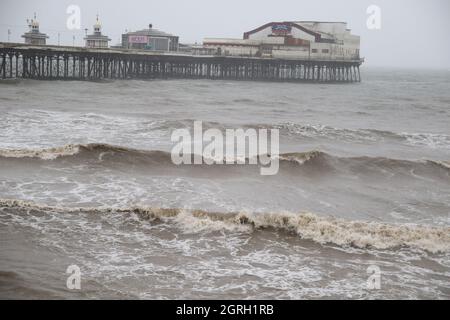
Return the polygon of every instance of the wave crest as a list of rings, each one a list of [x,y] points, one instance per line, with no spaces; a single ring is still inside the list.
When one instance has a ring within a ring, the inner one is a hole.
[[[133,213],[145,220],[162,220],[175,223],[187,232],[213,231],[225,229],[242,232],[251,232],[255,230],[273,229],[293,233],[304,239],[314,241],[321,244],[332,244],[340,246],[349,246],[359,248],[392,249],[398,247],[407,247],[420,249],[433,253],[450,252],[450,227],[438,227],[409,224],[393,224],[363,221],[350,221],[333,217],[320,216],[312,213],[293,213],[289,212],[271,213],[251,213],[247,212],[231,213],[221,213],[198,210],[191,210],[172,208],[157,208],[145,207],[121,208],[67,208],[37,205],[31,202],[16,200],[0,200],[0,208],[15,208],[23,210],[35,210],[72,213],[87,212],[94,214],[123,213]]]
[[[292,153],[284,154],[280,155],[279,159],[282,161],[293,162],[302,165],[310,161],[312,161],[316,159],[324,158],[328,155],[326,153],[319,151],[315,150],[313,151],[306,152],[300,153]]]
[[[61,147],[57,147],[42,149],[0,149],[0,157],[9,158],[39,158],[43,160],[53,160],[59,157],[66,156],[72,156],[78,154],[82,145],[69,144]]]
[[[364,174],[370,171],[382,173],[386,171],[401,172],[416,172],[438,179],[446,179],[450,174],[450,163],[445,161],[425,160],[407,160],[382,157],[369,157],[365,156],[355,157],[340,157],[316,150],[312,151],[280,154],[278,158],[281,164],[287,164],[281,168],[295,174],[302,174],[302,171],[288,164],[301,166],[306,165],[313,166],[319,169],[321,173],[342,169],[355,174]],[[68,145],[53,148],[32,150],[25,149],[17,150],[0,149],[0,159],[5,158],[52,160],[63,158],[77,164],[81,162],[90,161],[102,162],[104,166],[138,164],[145,166],[174,166],[170,152],[154,150],[143,150],[98,143],[88,144]],[[224,166],[219,165],[215,168],[219,170]],[[245,163],[249,163],[248,157]]]
[[[405,143],[410,146],[428,147],[434,149],[450,149],[450,135],[433,133],[410,133],[406,132],[398,133],[386,130],[368,129],[347,129],[331,127],[332,126],[307,124],[305,125],[293,123],[284,123],[274,126],[288,136],[302,137],[307,138],[323,138],[335,140],[339,140],[357,142],[373,142],[382,141],[388,139]]]

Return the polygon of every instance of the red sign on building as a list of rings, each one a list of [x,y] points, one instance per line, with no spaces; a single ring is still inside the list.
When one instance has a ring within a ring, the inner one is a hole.
[[[147,44],[148,42],[148,37],[146,36],[129,36],[128,42],[132,44]]]

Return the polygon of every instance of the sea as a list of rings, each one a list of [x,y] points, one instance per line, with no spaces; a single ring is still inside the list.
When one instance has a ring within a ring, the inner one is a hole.
[[[410,299],[450,299],[450,71],[368,68],[363,67],[361,83],[322,84],[208,80],[162,80],[44,81],[20,79],[0,81],[0,299]],[[204,129],[279,129],[280,165],[278,175],[262,176],[258,165],[175,165],[171,159],[172,133],[178,129],[192,129],[195,121],[202,121]]]

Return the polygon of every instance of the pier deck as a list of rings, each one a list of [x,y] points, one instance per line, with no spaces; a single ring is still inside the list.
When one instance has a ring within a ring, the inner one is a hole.
[[[213,56],[198,56],[173,53],[169,54],[144,51],[135,51],[116,49],[90,49],[78,47],[44,46],[33,46],[21,44],[0,43],[0,79],[24,78],[50,80],[89,80],[112,79],[214,79],[237,80],[272,81],[311,82],[361,82],[360,66],[364,60],[299,60],[245,57]]]

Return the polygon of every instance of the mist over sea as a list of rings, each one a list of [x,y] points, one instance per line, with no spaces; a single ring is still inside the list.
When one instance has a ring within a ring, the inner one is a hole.
[[[34,298],[251,299],[351,298],[356,299],[450,299],[450,72],[400,69],[362,69],[362,83],[346,84],[323,84],[190,80],[133,80],[89,82],[17,80],[0,82],[0,298]],[[280,129],[280,172],[273,176],[261,176],[258,166],[249,165],[175,166],[171,160],[171,133],[176,129],[191,128],[196,120],[202,120],[204,128]],[[71,291],[66,288],[67,268],[76,264],[82,271],[81,290]],[[381,269],[381,289],[367,289],[368,269],[371,265]]]

